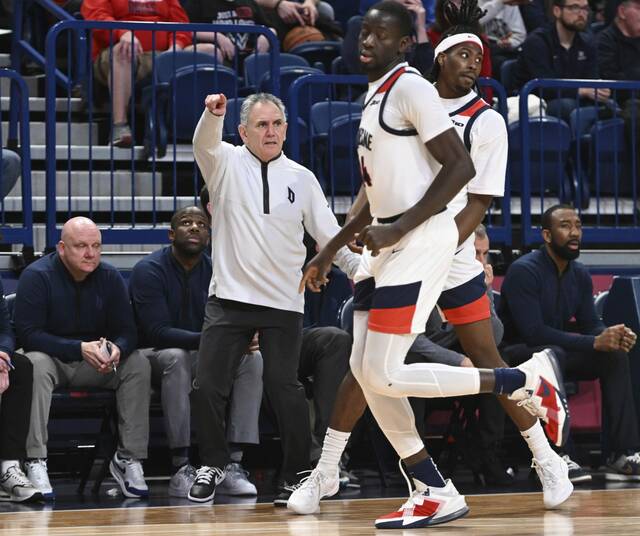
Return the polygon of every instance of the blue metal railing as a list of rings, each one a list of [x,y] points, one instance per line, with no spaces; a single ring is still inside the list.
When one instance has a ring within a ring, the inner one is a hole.
[[[258,26],[162,23],[114,22],[67,20],[55,24],[48,32],[45,45],[46,105],[46,245],[53,248],[59,237],[58,212],[66,212],[69,218],[74,212],[107,217],[107,221],[98,221],[103,233],[103,243],[134,244],[166,242],[166,228],[158,225],[160,212],[173,212],[187,201],[180,198],[179,194],[196,202],[198,193],[198,172],[189,146],[193,131],[180,135],[185,143],[183,154],[179,154],[177,124],[188,114],[197,108],[200,115],[204,97],[194,97],[199,80],[214,80],[214,86],[225,74],[234,78],[230,97],[239,97],[242,89],[237,67],[234,72],[217,64],[196,66],[196,51],[186,73],[180,69],[169,69],[171,78],[167,83],[159,80],[156,59],[162,52],[152,53],[152,66],[149,84],[143,91],[146,132],[144,148],[134,145],[129,149],[117,149],[111,144],[101,147],[96,143],[94,127],[99,131],[101,125],[113,129],[110,98],[106,114],[95,110],[94,102],[95,84],[92,76],[88,76],[85,89],[88,125],[87,142],[73,145],[71,124],[76,121],[72,112],[71,97],[75,82],[72,76],[60,72],[56,65],[56,47],[59,37],[66,32],[83,34],[90,43],[93,31],[109,31],[111,52],[115,43],[112,33],[116,30],[152,32],[154,44],[156,32],[188,32],[194,38],[197,32],[247,33],[264,35],[270,46],[270,72],[273,92],[279,94],[279,45],[276,37],[267,27]],[[83,203],[73,198],[72,169],[80,160],[88,173],[88,197]],[[130,191],[125,199],[116,197],[114,186],[119,169],[131,174]],[[56,195],[56,166],[66,161],[68,190],[66,198]],[[98,185],[95,176],[100,165],[109,176],[108,194],[100,199],[93,193]],[[180,74],[184,77],[191,75],[191,93],[179,103],[176,90]],[[135,192],[141,181],[141,169],[151,175],[151,192],[144,197]],[[128,116],[135,141],[136,135],[136,110],[142,107],[134,96]],[[165,145],[160,155],[159,123],[165,124],[163,141],[171,132],[173,139],[172,148]],[[66,116],[61,122],[60,111],[56,111],[56,96],[61,93],[67,98]],[[56,139],[56,121],[67,126],[67,147]],[[136,82],[132,72],[132,95],[136,96]],[[92,61],[87,53],[87,72],[91,71]],[[160,183],[164,183],[165,195],[159,196]],[[175,58],[177,49],[165,51]],[[207,91],[215,93],[216,87],[206,87]]]
[[[353,103],[367,85],[367,77],[362,75],[325,75],[313,74],[300,77],[292,83],[289,89],[289,114],[288,121],[291,141],[290,150],[292,159],[305,164],[314,170],[326,192],[331,198],[332,209],[336,211],[336,196],[340,194],[349,196],[352,202],[359,189],[361,179],[357,164],[357,155],[355,134],[349,139],[349,143],[342,143],[341,154],[337,156],[335,140],[339,132],[333,128],[340,119],[334,113],[330,103],[335,103],[336,108],[340,104],[336,99]],[[317,132],[311,113],[312,104],[327,101],[329,105],[325,111],[328,116],[326,132]],[[342,117],[347,120],[344,125],[348,133],[353,127],[352,120],[357,120],[359,113],[353,109],[347,109]],[[308,149],[303,152],[303,145]]]
[[[490,207],[485,218],[485,225],[492,244],[495,246],[502,246],[510,248],[513,243],[512,215],[511,210],[511,184],[509,170],[507,170],[505,181],[505,188],[503,197],[496,200],[496,204],[500,206],[500,211],[496,210],[492,207]],[[507,95],[504,87],[494,79],[482,77],[478,79],[478,83],[481,93],[485,93],[487,89],[492,89],[493,97],[498,100],[494,107],[502,116],[507,124],[508,119],[507,100]]]
[[[640,110],[636,109],[624,119],[616,103],[626,98],[625,92],[637,99],[640,95],[640,81],[535,79],[526,83],[520,92],[519,109],[519,141],[522,152],[520,162],[511,162],[521,168],[522,240],[526,248],[541,241],[539,224],[533,225],[532,211],[539,215],[557,200],[572,203],[581,215],[583,226],[583,243],[588,244],[631,244],[640,242],[640,225],[637,208],[638,200],[638,116]],[[553,120],[558,133],[558,144],[569,147],[566,155],[561,155],[559,147],[554,148],[544,141],[543,128],[538,128],[541,120],[521,120],[530,117],[527,106],[529,94],[543,93],[548,104],[554,97],[567,98],[560,90],[572,90],[577,93],[578,88],[611,89],[611,101],[600,103],[587,133],[576,131],[587,114],[588,106],[584,98],[574,97],[576,111],[572,117],[573,130],[561,121]],[[548,177],[549,168],[539,162],[546,159],[547,164],[555,162],[555,177]],[[536,127],[538,135],[533,138],[531,132]],[[533,177],[534,164],[538,173]]]
[[[33,253],[33,224],[31,178],[31,169],[29,119],[29,96],[28,89],[24,80],[19,74],[12,70],[6,69],[0,69],[0,78],[10,79],[11,89],[10,109],[15,109],[20,129],[20,137],[19,141],[21,161],[21,211],[22,220],[20,224],[6,223],[5,201],[3,200],[1,205],[2,219],[0,223],[0,242],[23,245],[23,251]]]

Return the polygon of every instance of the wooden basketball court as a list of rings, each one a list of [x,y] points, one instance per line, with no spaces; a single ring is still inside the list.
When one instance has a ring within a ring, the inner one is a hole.
[[[375,533],[372,522],[377,515],[396,509],[400,504],[399,499],[355,499],[323,501],[320,513],[310,516],[298,516],[269,504],[239,505],[144,507],[57,511],[23,511],[0,514],[0,534],[15,536],[73,536],[116,535],[121,536],[152,535],[156,536],[245,535],[354,536]],[[576,491],[569,501],[560,510],[544,511],[541,493],[501,494],[467,496],[471,512],[466,518],[429,529],[399,531],[406,536],[436,531],[448,536],[463,535],[537,535],[552,536],[585,535],[640,535],[640,487],[636,489]]]

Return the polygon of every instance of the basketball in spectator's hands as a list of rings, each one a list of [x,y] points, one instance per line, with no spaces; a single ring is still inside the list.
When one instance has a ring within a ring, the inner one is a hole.
[[[221,117],[225,115],[226,109],[227,97],[223,94],[209,94],[205,99],[205,106],[208,110],[208,111],[214,115]]]
[[[307,42],[323,41],[325,38],[321,31],[312,26],[296,26],[289,31],[285,36],[282,43],[282,47],[285,52],[289,51],[298,45]]]

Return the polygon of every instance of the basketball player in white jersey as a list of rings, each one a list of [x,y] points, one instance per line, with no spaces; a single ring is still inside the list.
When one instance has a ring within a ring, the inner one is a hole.
[[[461,191],[466,183],[464,164],[451,170],[451,158],[464,161],[469,154],[459,152],[460,137],[455,133],[433,87],[402,63],[411,21],[394,2],[383,2],[373,7],[365,18],[361,38],[361,59],[372,81],[366,98],[359,136],[359,149],[367,197],[364,207],[307,267],[302,281],[313,289],[322,283],[336,245],[349,240],[374,216],[377,225],[365,227],[359,235],[366,247],[356,281],[353,351],[350,364],[372,411],[386,435],[407,466],[416,490],[400,509],[375,521],[378,528],[412,528],[447,522],[466,514],[469,508],[450,481],[444,481],[417,435],[406,396],[438,397],[487,392],[510,394],[512,399],[524,401],[528,410],[551,421],[553,411],[559,414],[556,424],[561,430],[567,416],[553,357],[541,352],[522,369],[472,370],[425,364],[403,365],[404,357],[416,334],[424,328],[426,309],[434,305],[446,281],[459,238],[451,210],[437,211],[454,197],[451,182]],[[330,466],[339,459],[351,427],[342,433],[339,427],[332,438],[328,431],[321,461],[310,477],[290,498],[289,507],[300,514],[315,510],[320,498],[337,492],[337,480]],[[482,300],[472,299],[472,308],[449,307],[453,317],[482,319]],[[334,412],[360,396],[358,392],[345,393],[344,383]],[[474,264],[458,276],[475,279]],[[523,378],[517,379],[520,371],[525,373],[527,385],[523,391]],[[487,194],[501,194],[503,185]],[[537,394],[529,399],[525,393]]]

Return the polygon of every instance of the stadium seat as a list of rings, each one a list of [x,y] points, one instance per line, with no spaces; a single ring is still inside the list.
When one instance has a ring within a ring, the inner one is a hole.
[[[339,309],[338,314],[338,324],[342,330],[346,331],[352,335],[353,333],[353,295],[343,302]]]
[[[505,89],[508,95],[515,93],[517,89],[515,76],[517,63],[516,58],[511,60],[507,60],[502,63],[500,70],[500,81]]]
[[[244,63],[244,83],[247,89],[251,89],[255,90],[260,81],[263,77],[265,73],[269,71],[271,63],[271,55],[267,53],[261,53],[259,54],[252,54],[245,58]],[[300,56],[288,53],[279,53],[279,61],[280,67],[310,67],[309,62],[304,58]]]
[[[151,141],[152,133],[156,134],[158,158],[164,156],[169,138],[178,141],[188,141],[192,139],[195,127],[202,113],[204,100],[207,95],[214,92],[223,93],[232,99],[237,95],[238,85],[236,74],[232,69],[222,66],[213,67],[209,66],[189,66],[177,70],[168,82],[158,87],[157,114],[147,113],[145,147],[150,155],[152,151],[152,145]],[[177,108],[174,112],[174,101]]]
[[[594,306],[597,314],[600,319],[604,318],[603,317],[603,313],[607,297],[610,291],[606,290],[599,293],[595,296],[594,301]]]
[[[326,84],[314,84],[304,89],[300,96],[299,103],[299,115],[308,125],[311,105],[316,102],[330,99],[330,86]],[[289,107],[289,89],[293,82],[299,78],[311,74],[324,74],[320,70],[310,67],[282,67],[280,70],[280,96],[287,108]],[[273,86],[270,72],[266,72],[263,76],[259,84],[259,91],[273,93]]]
[[[347,116],[356,114],[360,115],[362,111],[362,106],[357,103],[341,101],[326,101],[313,104],[311,108],[310,118],[313,137],[326,136],[333,120],[341,116]]]
[[[236,145],[241,144],[241,139],[238,130],[238,126],[240,122],[240,110],[244,99],[242,96],[237,98],[232,98],[227,100],[226,113],[224,117],[223,130],[223,140]]]
[[[344,115],[333,120],[327,132],[326,138],[315,153],[316,161],[316,173],[327,194],[336,195],[356,195],[361,181],[360,167],[357,152],[357,133],[362,114],[353,114],[350,116]]]
[[[589,185],[591,193],[596,196],[605,195],[623,195],[630,196],[632,192],[631,175],[628,169],[626,145],[624,126],[624,120],[620,117],[596,122],[592,125],[585,143],[588,147],[588,159]]]
[[[339,56],[341,52],[341,42],[337,41],[315,41],[300,44],[291,49],[288,53],[300,56],[306,59],[310,65],[322,64],[324,72],[330,72],[333,60]]]
[[[530,179],[532,196],[549,195],[557,196],[561,202],[571,202],[575,190],[568,163],[571,134],[569,126],[563,121],[552,116],[529,118]],[[509,169],[512,193],[520,193],[522,189],[522,158],[520,122],[516,121],[508,126],[509,140]]]

